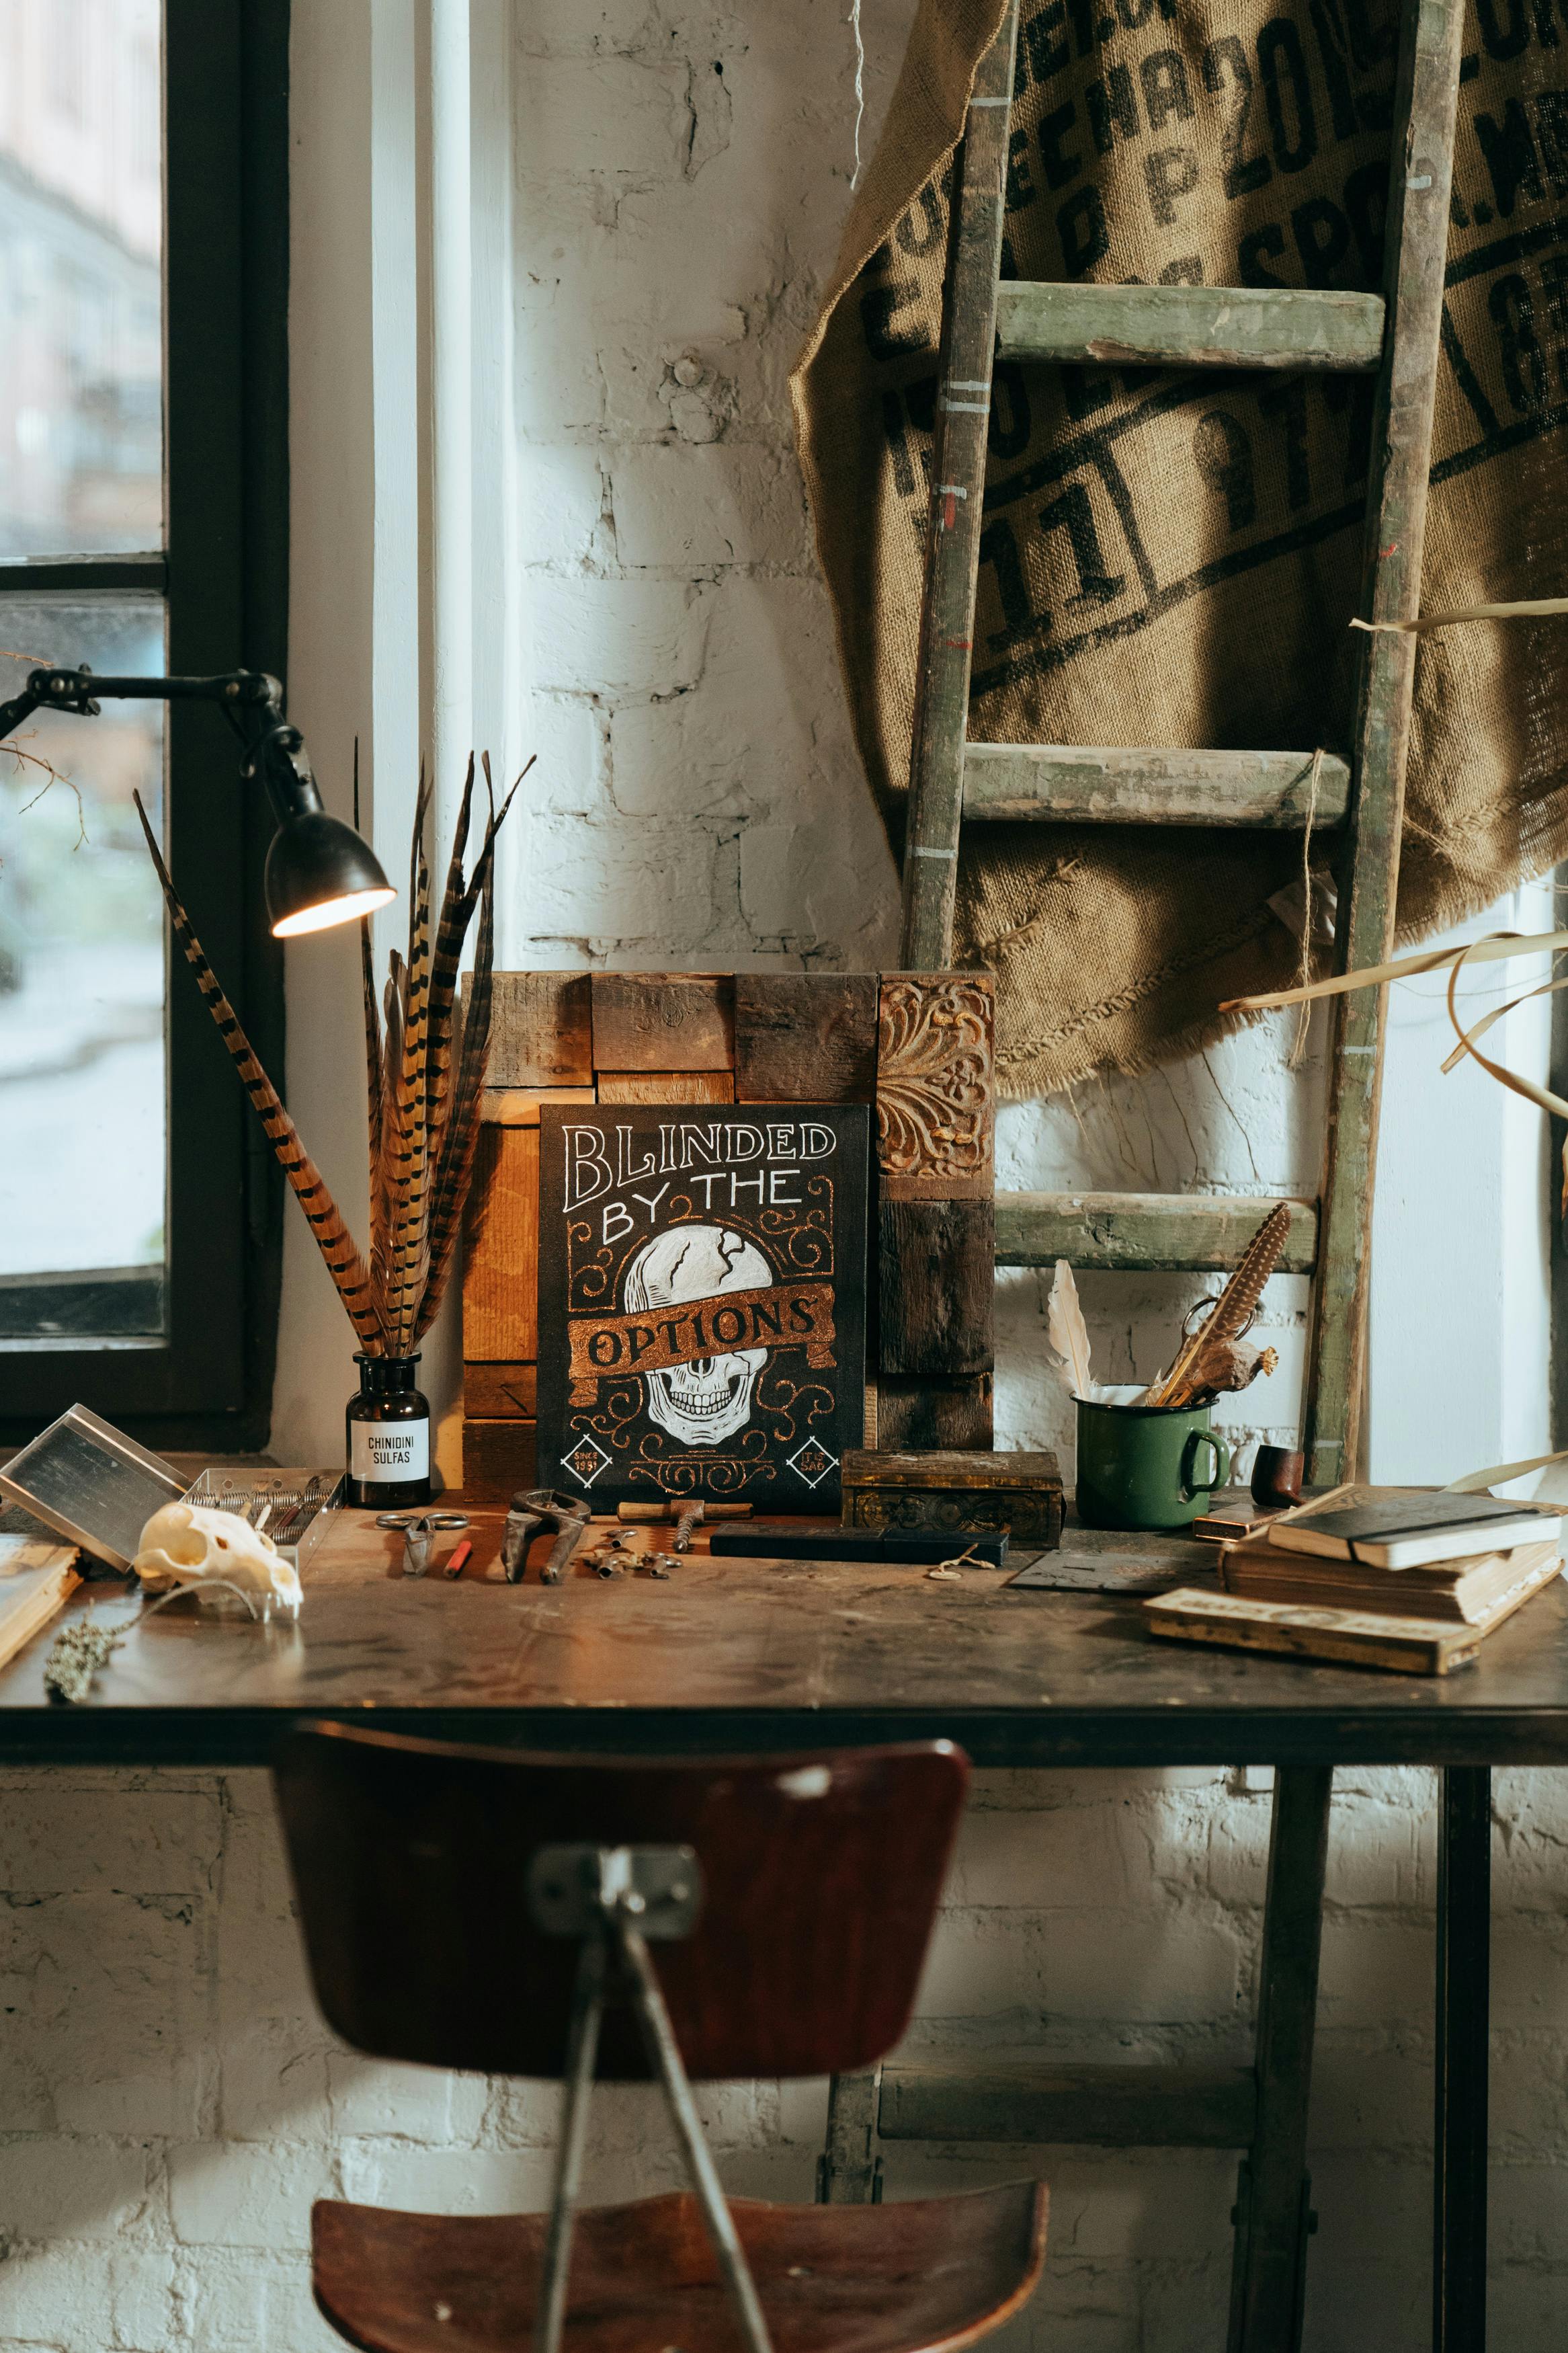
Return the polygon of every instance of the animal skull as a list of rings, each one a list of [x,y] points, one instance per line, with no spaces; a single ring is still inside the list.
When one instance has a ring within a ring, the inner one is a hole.
[[[624,1284],[624,1307],[628,1314],[646,1314],[663,1306],[708,1298],[723,1292],[765,1287],[774,1282],[773,1271],[761,1251],[738,1232],[714,1224],[674,1226],[647,1242],[628,1265]],[[645,1374],[649,1418],[687,1444],[713,1448],[733,1436],[750,1419],[755,1380],[769,1354],[765,1348],[732,1352]]]
[[[265,1534],[258,1532],[237,1513],[176,1502],[160,1508],[144,1525],[132,1567],[148,1591],[163,1591],[180,1586],[198,1590],[207,1580],[226,1580],[264,1603],[297,1614],[303,1599],[297,1570]]]

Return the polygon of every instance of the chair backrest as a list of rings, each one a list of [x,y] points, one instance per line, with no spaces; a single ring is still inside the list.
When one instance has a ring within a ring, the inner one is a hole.
[[[907,2025],[967,1785],[968,1760],[947,1742],[784,1757],[649,1760],[550,1757],[321,1725],[287,1735],[275,1761],[275,1781],[317,1996],[334,2031],[372,2055],[494,2073],[552,2078],[562,2073],[577,1943],[544,1935],[530,1917],[525,1884],[530,1858],[542,1845],[689,1844],[700,1859],[706,1898],[691,1936],[651,1948],[687,2069],[694,2079],[811,2076],[864,2069],[894,2045]],[[645,2079],[648,2071],[630,2014],[616,2007],[605,2016],[598,2073],[612,2080]]]

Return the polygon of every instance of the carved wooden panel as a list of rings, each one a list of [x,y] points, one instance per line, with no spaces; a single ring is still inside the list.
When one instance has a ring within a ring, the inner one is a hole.
[[[877,1088],[878,1155],[884,1198],[989,1198],[994,1193],[994,983],[987,974],[887,976],[880,985]]]

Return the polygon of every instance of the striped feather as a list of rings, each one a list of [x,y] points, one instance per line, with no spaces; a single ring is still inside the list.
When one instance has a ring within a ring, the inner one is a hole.
[[[375,991],[372,924],[367,916],[360,921],[362,983],[365,1041],[369,1166],[373,1214],[379,1176],[382,1121],[381,1067],[382,1047],[381,1028]]]
[[[476,762],[470,755],[457,819],[432,961],[426,1092],[431,1160],[438,1165],[450,1106],[451,1042],[463,947],[476,899],[465,883],[463,865],[470,822]]]
[[[298,1197],[332,1279],[367,1354],[384,1354],[387,1339],[378,1311],[372,1278],[317,1168],[302,1145],[293,1123],[256,1056],[202,949],[168,873],[139,796],[132,797],[167,905],[174,935],[195,974],[198,986],[289,1182]]]
[[[395,1352],[408,1354],[423,1283],[429,1173],[426,1060],[429,992],[429,877],[423,853],[422,836],[428,795],[422,778],[416,818],[410,882],[409,952],[406,976],[402,1060],[396,1079],[398,1111],[403,1128],[404,1152],[392,1207],[390,1242],[392,1283],[386,1305]]]
[[[384,1036],[381,1085],[381,1143],[373,1207],[373,1265],[387,1323],[392,1320],[384,1303],[390,1299],[393,1279],[393,1234],[397,1192],[405,1166],[405,1143],[400,1113],[398,1078],[402,1069],[405,997],[405,965],[395,949],[389,956],[389,971],[384,992]]]
[[[450,1274],[479,1142],[480,1097],[489,1060],[493,960],[494,869],[489,861],[480,887],[480,916],[471,987],[468,997],[451,1112],[444,1140],[431,1206],[428,1263],[425,1290],[415,1328],[416,1341],[426,1332],[438,1313]]]

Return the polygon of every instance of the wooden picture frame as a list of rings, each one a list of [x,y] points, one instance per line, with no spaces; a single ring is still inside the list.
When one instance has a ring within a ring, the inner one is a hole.
[[[874,1271],[868,1302],[865,1443],[904,1451],[992,1446],[994,1113],[994,976],[985,973],[634,973],[497,972],[482,1135],[468,1219],[463,1288],[463,1496],[478,1504],[506,1504],[515,1491],[536,1484],[540,1106],[545,1103],[869,1103],[874,1106],[871,1224]]]

